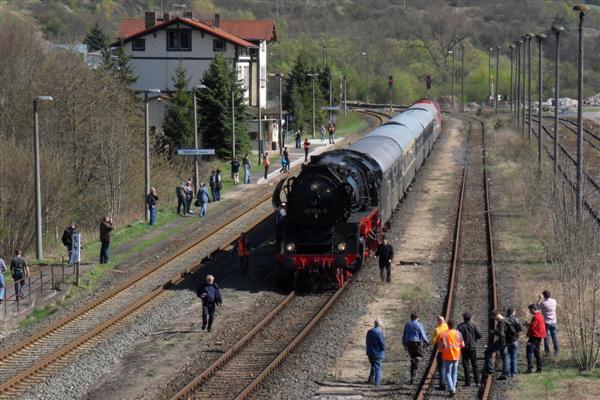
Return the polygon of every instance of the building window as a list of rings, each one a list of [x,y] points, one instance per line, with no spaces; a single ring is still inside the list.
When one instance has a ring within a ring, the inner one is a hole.
[[[132,43],[132,50],[135,51],[145,51],[145,39],[141,38],[139,39],[134,39]]]
[[[219,39],[214,39],[213,42],[213,51],[216,52],[222,52],[226,51],[226,44],[225,40]]]
[[[175,30],[167,30],[167,51],[191,51],[191,30],[187,29],[179,29]]]

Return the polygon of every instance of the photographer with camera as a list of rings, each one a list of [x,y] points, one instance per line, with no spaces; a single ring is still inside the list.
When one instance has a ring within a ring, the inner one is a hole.
[[[202,326],[202,330],[207,329],[210,333],[213,324],[216,305],[222,305],[222,299],[219,287],[214,281],[214,275],[207,275],[205,283],[198,287],[197,296],[202,300],[202,318],[203,322]]]

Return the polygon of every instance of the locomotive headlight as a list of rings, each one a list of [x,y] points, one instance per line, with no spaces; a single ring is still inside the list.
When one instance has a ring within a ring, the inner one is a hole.
[[[319,190],[319,186],[318,183],[312,183],[310,187],[311,191],[316,192]]]
[[[344,242],[340,242],[337,247],[338,251],[340,252],[344,252],[346,249],[346,243]]]
[[[286,245],[286,251],[289,253],[291,253],[295,250],[295,246],[296,247],[294,243],[291,242]]]

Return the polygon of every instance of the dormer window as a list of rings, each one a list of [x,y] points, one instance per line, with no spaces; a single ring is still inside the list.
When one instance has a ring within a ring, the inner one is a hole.
[[[214,39],[213,42],[213,51],[216,52],[222,52],[226,51],[226,44],[225,40],[219,39]]]
[[[187,29],[174,29],[170,30],[167,30],[167,51],[191,51],[191,30]]]
[[[132,50],[135,51],[145,51],[145,39],[143,38],[137,38],[139,39],[134,39],[132,42]]]

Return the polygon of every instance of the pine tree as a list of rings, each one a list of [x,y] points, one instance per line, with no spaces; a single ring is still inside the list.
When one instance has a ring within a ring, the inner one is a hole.
[[[108,47],[108,37],[103,31],[100,27],[98,23],[96,23],[93,28],[89,31],[83,41],[87,46],[88,51],[91,52],[95,51],[102,50]]]
[[[120,81],[127,87],[131,86],[137,81],[138,77],[134,72],[133,69],[129,63],[130,57],[124,53],[123,48],[120,47],[113,51],[107,48],[102,48],[103,67]]]
[[[232,147],[231,100],[233,91],[235,114],[236,156],[250,151],[250,142],[247,129],[247,122],[250,117],[244,97],[244,92],[237,78],[236,73],[231,64],[220,55],[217,55],[203,77],[201,83],[207,87],[198,91],[198,111],[199,129],[202,139],[203,146],[207,148],[214,148],[217,155],[223,158],[231,158]]]
[[[188,88],[189,78],[187,78],[185,69],[180,66],[176,69],[173,77],[172,77],[176,90],[166,111],[162,127],[166,141],[162,146],[171,154],[175,152],[177,148],[183,147],[192,146],[194,142],[193,127],[193,102],[191,94],[187,89]]]

